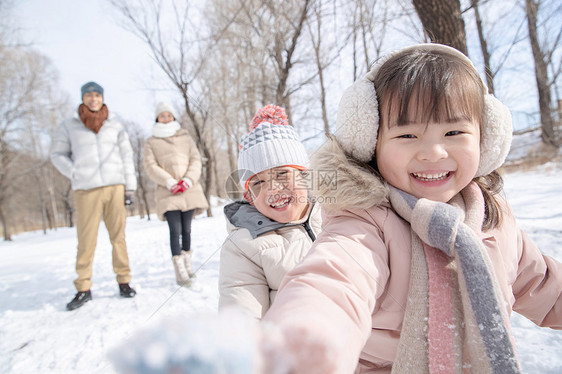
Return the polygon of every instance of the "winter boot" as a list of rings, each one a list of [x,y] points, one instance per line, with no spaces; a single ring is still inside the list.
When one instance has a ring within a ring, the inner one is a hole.
[[[82,306],[87,302],[91,300],[92,300],[92,298],[90,290],[86,290],[88,291],[81,291],[77,292],[73,300],[66,305],[67,310],[71,311],[81,307]]]
[[[130,287],[128,283],[119,283],[119,287],[120,295],[121,297],[130,298],[134,297],[136,295],[136,291],[132,288]]]
[[[178,285],[183,286],[187,286],[191,284],[189,277],[189,275],[185,267],[185,264],[182,256],[180,255],[173,255],[172,260],[174,267],[176,277],[176,281]]]
[[[191,263],[191,254],[192,254],[191,250],[189,251],[183,251],[182,249],[181,255],[183,259],[185,268],[190,278],[192,278],[196,275],[195,274],[192,270]]]

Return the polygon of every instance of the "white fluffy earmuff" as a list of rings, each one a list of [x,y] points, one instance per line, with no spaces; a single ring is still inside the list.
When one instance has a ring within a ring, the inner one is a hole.
[[[368,73],[345,90],[340,101],[338,109],[335,137],[348,154],[359,161],[366,162],[371,160],[375,152],[379,123],[379,114],[377,98],[373,82],[380,67],[391,57],[397,53],[409,50],[447,51],[466,61],[476,70],[471,61],[461,52],[451,47],[442,44],[426,43],[411,46],[390,54],[384,58],[380,59]],[[502,165],[509,151],[512,139],[512,121],[509,109],[492,95],[488,94],[486,85],[483,81],[485,91],[484,96],[484,110],[480,149],[480,161],[476,176],[486,175],[495,170]]]

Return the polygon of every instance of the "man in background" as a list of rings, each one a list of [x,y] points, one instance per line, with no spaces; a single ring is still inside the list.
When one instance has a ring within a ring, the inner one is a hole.
[[[78,276],[74,281],[77,292],[73,300],[67,304],[67,310],[73,310],[79,308],[92,299],[91,287],[92,268],[99,226],[102,216],[109,234],[112,247],[113,267],[119,287],[120,297],[135,297],[136,291],[128,285],[131,278],[125,238],[126,211],[125,204],[130,204],[137,186],[133,157],[133,151],[125,128],[108,109],[104,103],[103,88],[95,82],[88,82],[81,87],[82,102],[73,116],[62,123],[54,135],[50,157],[53,164],[63,175],[70,179],[74,192],[78,246],[76,262],[76,271]]]

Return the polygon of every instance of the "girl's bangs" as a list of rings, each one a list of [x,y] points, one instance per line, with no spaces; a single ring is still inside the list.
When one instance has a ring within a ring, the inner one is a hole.
[[[383,67],[388,64],[393,65],[400,70],[390,75],[386,75],[386,79],[379,83],[375,82],[380,105],[382,122],[388,126],[401,125],[414,122],[418,123],[443,122],[462,120],[476,120],[481,126],[483,109],[483,85],[479,76],[473,68],[469,68],[461,61],[453,60],[440,55],[430,55],[426,53],[419,56],[400,56],[394,61],[387,61]],[[400,61],[405,59],[409,61]]]

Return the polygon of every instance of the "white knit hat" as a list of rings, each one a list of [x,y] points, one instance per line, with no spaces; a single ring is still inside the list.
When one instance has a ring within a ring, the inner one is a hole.
[[[365,162],[369,162],[375,153],[380,115],[375,88],[373,83],[378,71],[383,64],[398,53],[409,50],[415,51],[419,50],[431,52],[436,51],[442,51],[454,55],[467,62],[476,70],[468,57],[452,47],[433,43],[427,43],[408,47],[391,54],[377,62],[370,72],[346,89],[338,106],[336,138],[346,152],[358,160]],[[502,165],[509,151],[512,138],[512,126],[511,115],[508,108],[492,95],[488,94],[484,81],[484,111],[480,150],[480,162],[476,176],[487,175]]]
[[[268,105],[258,110],[250,125],[250,132],[243,136],[240,141],[240,150],[238,160],[238,170],[240,186],[246,191],[246,183],[256,174],[274,167],[289,166],[306,169],[309,163],[308,155],[294,128],[288,124],[287,117],[283,108],[273,105]]]
[[[169,103],[165,102],[159,102],[156,107],[155,112],[155,118],[157,119],[160,114],[164,112],[168,112],[172,114],[175,120],[177,117],[174,109]]]

